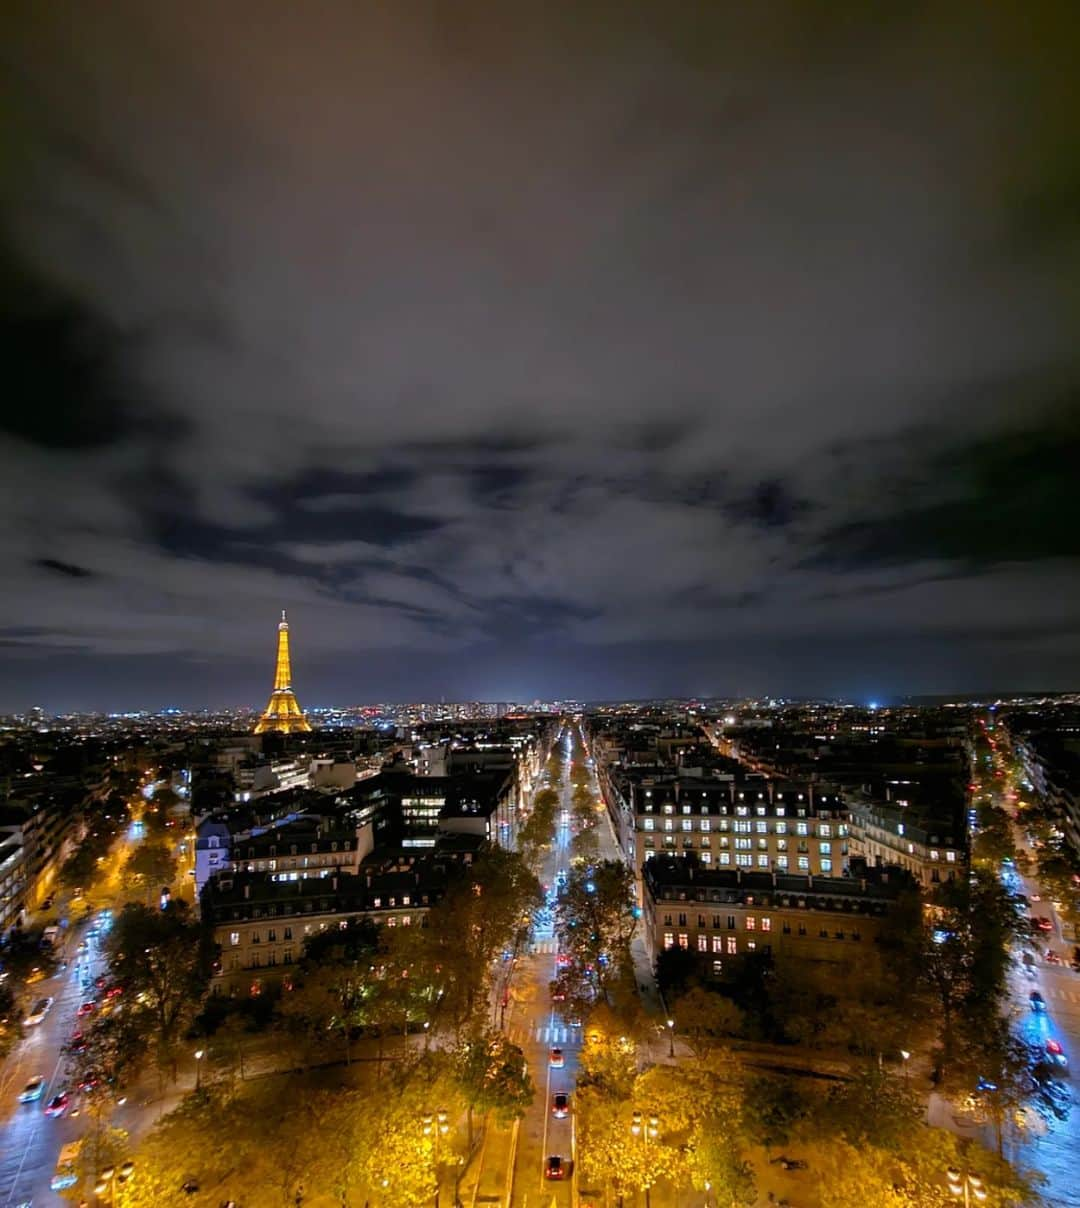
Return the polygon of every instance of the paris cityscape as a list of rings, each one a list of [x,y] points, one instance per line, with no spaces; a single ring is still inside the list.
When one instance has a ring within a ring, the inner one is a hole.
[[[885,7],[810,0],[389,5],[108,1],[66,7],[15,2],[3,14],[4,136],[0,141],[0,333],[9,383],[0,417],[4,589],[0,594],[0,1208],[1080,1208],[1080,526],[1074,486],[1080,451],[1078,7],[1004,0]]]

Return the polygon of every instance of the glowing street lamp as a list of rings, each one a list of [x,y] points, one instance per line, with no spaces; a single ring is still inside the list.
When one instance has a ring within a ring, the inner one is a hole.
[[[972,1201],[979,1202],[986,1200],[987,1192],[981,1177],[966,1172],[962,1173],[958,1168],[950,1167],[945,1171],[950,1192],[955,1196],[963,1198],[965,1208],[970,1208]]]
[[[666,1022],[669,1035],[669,1057],[673,1059],[675,1055],[674,1044],[674,1035],[675,1021],[669,1017]]]
[[[423,1136],[431,1138],[433,1147],[433,1158],[435,1169],[436,1184],[435,1191],[435,1208],[439,1208],[440,1199],[439,1154],[440,1140],[446,1137],[449,1131],[448,1112],[444,1109],[440,1109],[434,1115],[429,1112],[424,1114],[421,1118]]]
[[[195,1090],[199,1091],[201,1083],[201,1064],[205,1054],[204,1050],[199,1049],[194,1052],[194,1056],[196,1063],[196,1073]]]
[[[632,1135],[641,1140],[645,1148],[646,1163],[649,1145],[657,1140],[659,1129],[659,1121],[657,1115],[649,1115],[646,1120],[641,1111],[633,1110],[630,1129]],[[651,1208],[651,1200],[650,1195],[651,1181],[648,1177],[644,1187],[646,1208]]]

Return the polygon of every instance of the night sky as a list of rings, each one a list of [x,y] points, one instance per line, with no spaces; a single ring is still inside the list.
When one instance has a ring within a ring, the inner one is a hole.
[[[291,614],[296,691],[304,706],[377,700],[775,693],[887,697],[901,692],[1080,687],[1080,122],[1076,4],[972,3],[535,4],[106,3],[4,6],[0,164],[2,327],[0,709],[262,705],[269,691],[279,608]]]

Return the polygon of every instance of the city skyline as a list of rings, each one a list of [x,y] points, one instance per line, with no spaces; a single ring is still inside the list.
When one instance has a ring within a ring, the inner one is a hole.
[[[1068,689],[1080,682],[1080,596],[1071,482],[1077,441],[1073,217],[1061,203],[1071,185],[1070,31],[1004,7],[985,16],[979,40],[939,12],[879,21],[838,11],[810,24],[780,7],[767,18],[648,13],[596,38],[578,14],[493,25],[475,11],[453,30],[394,12],[344,11],[315,24],[297,9],[256,25],[198,4],[162,13],[119,2],[101,15],[24,12],[10,26],[12,128],[2,192],[5,346],[14,402],[0,420],[6,590],[0,608],[0,709],[45,697],[64,707],[255,702],[266,693],[262,632],[284,606],[303,632],[297,648],[310,698],[533,695],[828,694]],[[1017,85],[1009,103],[989,104],[1006,67]]]

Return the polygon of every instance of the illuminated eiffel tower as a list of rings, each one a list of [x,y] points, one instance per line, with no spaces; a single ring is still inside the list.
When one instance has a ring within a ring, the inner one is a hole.
[[[268,704],[255,727],[254,733],[259,734],[270,731],[289,732],[310,732],[312,728],[298,704],[291,685],[291,669],[289,649],[288,626],[286,614],[283,609],[278,629],[278,643],[274,687]]]

